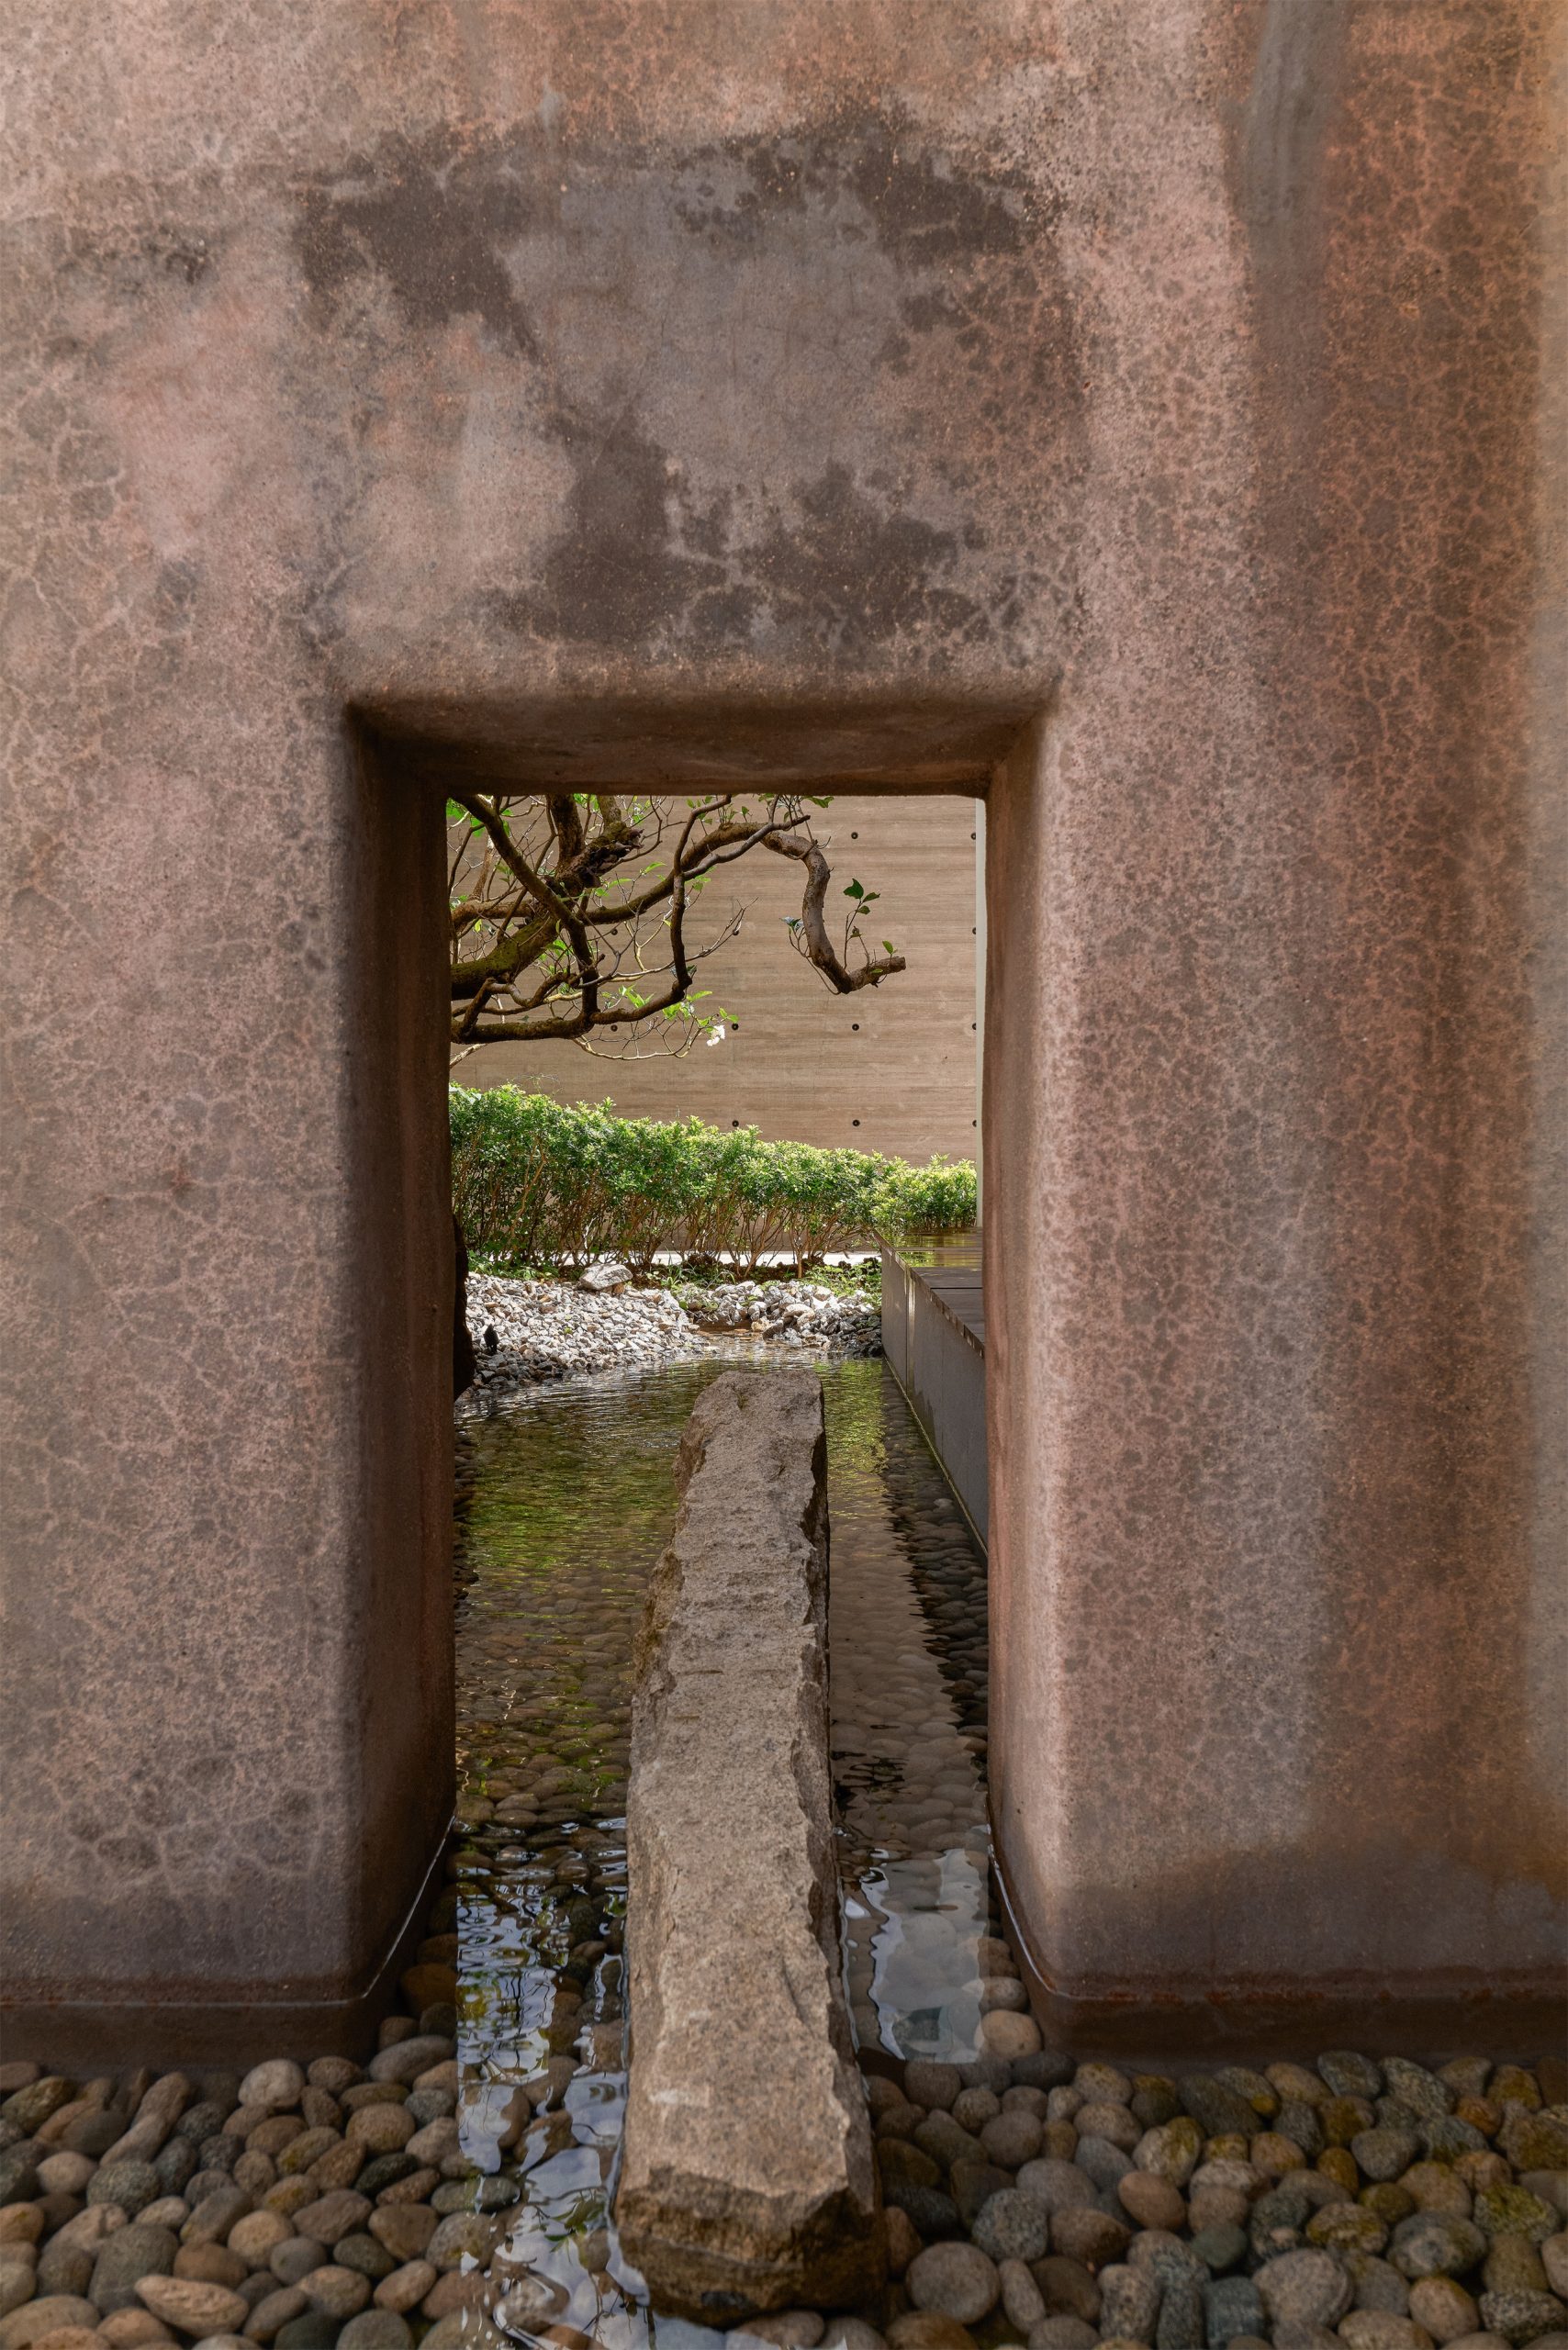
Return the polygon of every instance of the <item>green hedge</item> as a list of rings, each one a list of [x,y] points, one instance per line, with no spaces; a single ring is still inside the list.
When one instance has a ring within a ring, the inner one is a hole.
[[[802,1264],[850,1248],[874,1246],[911,1233],[966,1230],[977,1212],[973,1165],[936,1159],[924,1169],[873,1154],[763,1140],[753,1128],[721,1130],[694,1118],[673,1123],[618,1117],[610,1105],[567,1108],[541,1094],[503,1088],[450,1091],[454,1203],[472,1253],[498,1265],[575,1268],[607,1253],[647,1271],[657,1251],[679,1248],[696,1259],[729,1255],[749,1271],[767,1254],[783,1251]]]

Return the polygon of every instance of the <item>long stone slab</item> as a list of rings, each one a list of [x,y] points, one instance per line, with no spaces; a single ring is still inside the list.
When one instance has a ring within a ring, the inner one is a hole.
[[[681,1441],[676,1530],[655,1572],[639,1646],[628,1810],[631,2076],[616,2216],[624,2251],[644,2275],[656,2308],[712,2323],[785,2306],[853,2307],[880,2283],[884,2255],[868,2121],[844,1998],[828,1747],[826,1627],[828,1528],[822,1388],[811,1373],[729,1373],[704,1391]]]

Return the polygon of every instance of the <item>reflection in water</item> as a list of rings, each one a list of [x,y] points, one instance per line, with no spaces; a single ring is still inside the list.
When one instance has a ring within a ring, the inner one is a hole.
[[[645,2343],[651,2329],[638,2277],[621,2261],[608,2211],[623,2108],[622,1930],[625,1902],[624,1807],[631,1693],[630,1658],[647,1578],[673,1523],[675,1447],[699,1392],[726,1362],[709,1359],[528,1392],[494,1416],[459,1426],[459,1816],[467,1831],[456,1862],[463,2147],[487,2173],[479,2198],[506,2221],[498,2270],[531,2268],[555,2287],[539,2320],[581,2327],[617,2350]],[[989,1930],[989,1849],[985,1820],[984,1563],[885,1366],[859,1360],[822,1365],[829,1437],[833,1751],[840,1814],[847,1980],[859,2044],[901,2055],[966,2057],[978,2044],[977,1939]],[[657,2321],[662,2350],[714,2338],[675,2320]]]
[[[986,1616],[983,1561],[885,1365],[844,1365],[828,1375],[831,1529],[830,1642],[834,1766],[841,1819],[847,1971],[857,2034],[863,2048],[879,2044],[899,2056],[966,2057],[975,2053],[979,2020],[976,1940],[987,1930],[989,1849],[984,1774]]]

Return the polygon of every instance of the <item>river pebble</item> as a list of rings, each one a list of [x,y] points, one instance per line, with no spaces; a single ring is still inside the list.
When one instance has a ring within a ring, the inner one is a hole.
[[[1291,2350],[1447,2350],[1488,2336],[1492,2350],[1549,2350],[1568,2327],[1560,2283],[1567,2266],[1556,2175],[1518,2178],[1497,2144],[1510,2110],[1556,2114],[1518,2096],[1496,2106],[1485,2146],[1444,2164],[1418,2154],[1395,2181],[1300,2168],[1272,2186],[1265,2170],[1228,2151],[1234,2132],[1189,2143],[1182,2116],[1141,2133],[1132,2157],[1156,2165],[1117,2178],[1115,2217],[1093,2177],[1106,2137],[1081,2138],[1089,2161],[1036,2154],[1008,2168],[983,2159],[1010,2150],[1002,2119],[1035,2125],[1053,2095],[1104,2126],[1105,2099],[1011,2077],[1032,2067],[1028,2052],[1002,2070],[980,2050],[963,2062],[914,2058],[894,2081],[875,2076],[874,2126],[888,2175],[918,2187],[917,2217],[894,2212],[902,2280],[880,2331],[846,2311],[835,2321],[915,2349],[952,2329],[999,2328],[1053,2350],[1098,2342],[1160,2350],[1225,2350],[1258,2339]],[[0,2350],[73,2350],[70,2333],[110,2350],[151,2350],[160,2333],[104,2331],[139,2319],[189,2341],[226,2335],[287,2350],[409,2350],[464,2312],[480,2325],[498,2299],[572,2330],[578,2308],[566,2285],[512,2264],[507,2212],[475,2209],[481,2183],[518,2199],[525,2185],[504,2171],[429,2181],[420,2200],[374,2202],[349,2183],[317,2193],[319,2165],[347,2146],[367,2165],[386,2124],[350,2129],[353,2115],[398,2115],[400,2135],[414,2095],[441,2098],[464,2081],[450,2033],[420,2029],[427,2014],[393,2020],[367,2078],[336,2080],[346,2132],[305,2120],[304,2100],[332,2094],[295,2073],[242,2084],[246,2102],[196,2117],[207,2145],[230,2133],[252,2154],[258,2132],[282,2154],[324,2132],[329,2143],[282,2199],[257,2205],[226,2173],[192,2204],[172,2196],[129,2211],[148,2182],[137,2157],[75,2157],[60,2183],[0,2212],[0,2273],[10,2306],[0,2320]],[[1238,2197],[1256,2224],[1187,2231],[1171,2170],[1186,2173],[1190,2194]],[[586,1908],[573,1925],[589,1965],[611,1950],[612,1921],[567,1877],[561,1897]],[[577,2274],[616,2298],[614,2235],[599,2228],[596,2255]],[[1002,2177],[962,2222],[957,2193],[970,2172]],[[540,1808],[569,1785],[568,1769],[552,1761],[532,1781]],[[74,2256],[86,2269],[82,2291],[38,2289]],[[549,2123],[553,2081],[544,2074],[523,2112]],[[1413,2207],[1391,2226],[1365,2199],[1398,2194]],[[544,1830],[561,1851],[579,1850],[564,1820]],[[1160,2076],[1144,2075],[1138,2094],[1159,2103]],[[1533,2070],[1518,2067],[1512,2083],[1541,2092]],[[578,2062],[563,2057],[563,2084],[578,2078]],[[1190,2078],[1182,2085],[1188,2105],[1205,2101]],[[444,2211],[449,2188],[471,2199]]]
[[[616,1369],[646,1368],[677,1357],[706,1353],[711,1344],[671,1292],[664,1287],[599,1293],[564,1281],[515,1279],[472,1271],[467,1278],[468,1320],[476,1364],[476,1379],[459,1410],[483,1409],[486,1398],[496,1399],[538,1382]]]

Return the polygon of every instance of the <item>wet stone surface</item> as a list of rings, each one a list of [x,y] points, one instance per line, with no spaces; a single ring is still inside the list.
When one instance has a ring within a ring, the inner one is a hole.
[[[568,2322],[607,2337],[643,2324],[641,2282],[620,2260],[607,2206],[622,2109],[622,1958],[630,1652],[649,1574],[669,1529],[675,1444],[698,1393],[736,1349],[709,1361],[526,1395],[496,1418],[465,1424],[460,1440],[460,1818],[469,1832],[454,1862],[463,1978],[464,2144],[479,2160],[519,2171],[523,2191],[510,2215],[510,2250],[561,2287]],[[979,1964],[991,1920],[984,1817],[985,1632],[983,1561],[881,1363],[857,1360],[825,1367],[833,1559],[830,1626],[834,1769],[842,1818],[848,1977],[861,2047],[892,2058],[973,2059],[982,2048]]]
[[[459,1428],[458,1647],[461,1794],[447,1886],[371,2062],[278,2056],[246,2074],[127,2075],[84,2082],[0,2065],[0,2350],[130,2350],[160,2343],[349,2350],[498,2350],[510,2338],[569,2349],[717,2350],[720,2336],[650,2311],[609,2218],[623,2102],[624,1813],[632,1640],[672,1512],[675,1444],[698,1392],[728,1361],[780,1359],[734,1338],[694,1359],[522,1391]],[[823,1364],[830,1454],[832,1718],[850,1990],[883,2188],[892,2285],[874,2308],[782,2312],[734,2331],[790,2350],[1568,2350],[1568,2075],[1555,2055],[1527,2064],[1471,2055],[1434,2069],[1360,2051],[1175,2078],[1065,2057],[1042,2046],[991,1907],[985,1813],[985,1618],[982,1561],[883,1364],[851,1360]]]

